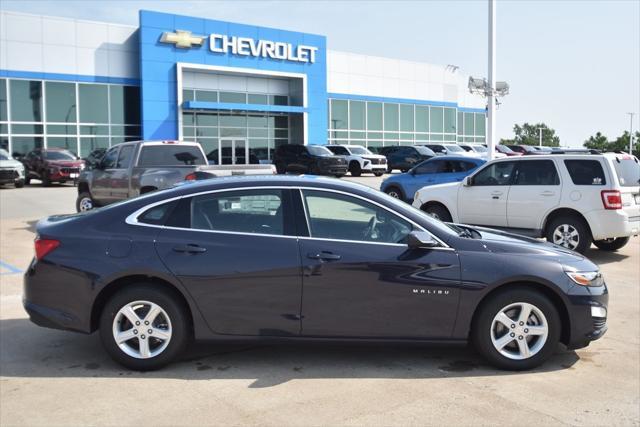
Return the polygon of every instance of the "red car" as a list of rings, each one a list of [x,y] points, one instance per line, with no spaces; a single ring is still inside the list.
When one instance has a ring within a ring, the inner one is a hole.
[[[65,149],[55,148],[48,148],[46,149],[36,149],[28,153],[25,157],[21,159],[25,167],[25,183],[29,184],[31,179],[37,179],[41,180],[43,186],[48,186],[53,182],[64,183],[68,181],[76,183],[80,173],[85,168],[85,162],[69,151]]]
[[[515,152],[505,145],[500,144],[496,144],[496,151],[500,153],[504,154],[507,156],[522,156],[523,154],[519,152]]]

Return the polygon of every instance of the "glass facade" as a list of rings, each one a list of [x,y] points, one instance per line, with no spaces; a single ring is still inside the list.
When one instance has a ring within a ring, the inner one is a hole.
[[[250,162],[270,162],[272,158],[274,149],[280,145],[289,143],[290,115],[286,114],[260,113],[232,113],[219,111],[221,112],[183,112],[182,119],[183,140],[188,141],[195,141],[201,144],[209,160],[217,161],[217,153],[221,145],[221,140],[246,140],[248,144]]]
[[[395,145],[409,145],[433,142],[485,142],[485,113],[463,112],[453,107],[434,106],[405,103],[393,103],[355,100],[329,99],[328,139],[331,144],[356,144],[366,146],[374,151],[384,146]]]
[[[0,146],[15,155],[23,155],[34,148],[55,147],[66,148],[82,157],[87,156],[94,148],[107,147],[125,141],[140,139],[141,132],[140,117],[140,96],[138,87],[113,84],[85,83],[15,79],[0,79]]]

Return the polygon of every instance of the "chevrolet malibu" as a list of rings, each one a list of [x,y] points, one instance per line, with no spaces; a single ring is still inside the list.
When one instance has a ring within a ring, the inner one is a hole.
[[[32,321],[41,326],[87,333],[98,331],[105,349],[118,363],[135,370],[159,369],[178,357],[190,340],[254,338],[280,340],[313,339],[355,341],[472,342],[488,361],[501,369],[518,370],[534,368],[550,357],[560,342],[571,349],[582,348],[606,332],[608,292],[598,267],[579,254],[545,242],[483,228],[446,224],[404,203],[366,187],[329,178],[283,176],[222,178],[183,185],[79,214],[48,217],[38,223],[34,257],[24,277],[24,305]]]

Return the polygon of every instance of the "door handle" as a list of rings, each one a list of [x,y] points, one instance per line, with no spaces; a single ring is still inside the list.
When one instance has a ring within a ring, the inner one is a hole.
[[[551,196],[555,195],[555,192],[553,191],[544,191],[540,193],[540,195],[545,196]]]
[[[341,259],[341,256],[339,255],[328,252],[321,252],[319,253],[308,253],[307,257],[311,259],[314,259],[328,261],[336,261]]]
[[[173,246],[173,251],[181,253],[194,253],[192,254],[202,253],[206,252],[207,249],[194,244],[189,244],[185,245],[181,245],[174,247]]]
[[[499,199],[500,197],[503,193],[502,191],[494,191],[490,194],[492,195],[492,199]]]

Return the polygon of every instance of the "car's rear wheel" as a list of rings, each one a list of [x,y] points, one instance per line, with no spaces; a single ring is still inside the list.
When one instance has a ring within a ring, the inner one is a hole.
[[[432,204],[425,206],[421,209],[433,217],[440,220],[444,222],[451,222],[452,218],[450,213],[447,208],[441,205],[437,204]]]
[[[546,232],[546,239],[550,242],[564,247],[583,254],[589,247],[592,241],[591,235],[587,225],[583,220],[575,216],[567,216],[554,219],[549,225]]]
[[[25,180],[24,181],[25,185],[30,185],[31,179],[29,176],[25,176]]]
[[[616,251],[620,249],[626,245],[629,241],[631,237],[622,237],[620,238],[615,238],[599,240],[596,240],[593,242],[595,246],[602,250],[609,251]]]
[[[96,207],[95,203],[92,198],[90,193],[85,191],[79,194],[76,201],[76,208],[77,212],[83,212],[91,210]]]
[[[286,168],[285,164],[281,162],[277,162],[276,165],[276,172],[279,174],[283,174],[286,172]]]
[[[478,351],[493,365],[501,369],[514,370],[522,370],[531,369],[541,364],[551,356],[556,348],[560,339],[561,325],[560,318],[556,308],[550,300],[543,294],[531,289],[520,288],[506,291],[495,295],[481,305],[472,325],[471,337]]]
[[[129,286],[114,295],[106,304],[100,318],[100,336],[105,349],[116,362],[128,368],[142,371],[158,369],[173,361],[183,351],[190,339],[190,323],[186,310],[172,294],[152,284],[127,285]]]
[[[379,177],[383,175],[385,173],[381,171],[379,172],[374,172],[374,175],[377,177]]]
[[[356,161],[352,161],[349,166],[349,172],[350,172],[352,176],[357,177],[361,176],[362,170],[360,164]]]
[[[385,193],[394,198],[401,200],[405,200],[404,198],[404,194],[401,189],[395,186],[390,186],[384,190]]]

